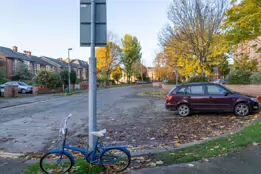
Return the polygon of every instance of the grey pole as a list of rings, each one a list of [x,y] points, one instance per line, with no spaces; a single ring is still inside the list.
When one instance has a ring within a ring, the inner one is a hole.
[[[70,63],[70,52],[72,49],[73,48],[68,48],[68,60],[69,58],[68,63],[68,92],[70,92],[70,74],[71,70]]]
[[[95,146],[96,140],[96,139],[92,134],[91,136],[91,132],[96,131],[97,118],[96,117],[96,106],[97,98],[96,94],[97,90],[96,81],[96,66],[95,47],[95,5],[95,0],[91,0],[91,56],[89,60],[90,65],[89,68],[89,146],[90,150],[93,150]]]
[[[178,68],[176,68],[176,87],[178,85],[178,81],[179,75]]]

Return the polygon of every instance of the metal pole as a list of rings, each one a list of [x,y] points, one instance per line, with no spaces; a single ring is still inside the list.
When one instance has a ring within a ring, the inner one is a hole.
[[[179,76],[178,72],[178,68],[176,68],[176,87],[178,84],[178,80]]]
[[[70,50],[72,49],[68,49],[68,92],[70,92],[70,74],[71,70],[70,65]]]
[[[89,60],[90,65],[89,68],[89,146],[90,150],[93,150],[95,146],[96,140],[96,139],[92,134],[91,136],[91,132],[96,131],[97,118],[96,117],[96,106],[97,98],[96,94],[97,90],[96,81],[96,67],[95,48],[95,4],[95,0],[91,0],[91,56]]]

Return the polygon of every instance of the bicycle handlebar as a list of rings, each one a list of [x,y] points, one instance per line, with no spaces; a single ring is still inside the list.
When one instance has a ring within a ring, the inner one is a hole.
[[[64,135],[65,134],[65,130],[67,127],[67,123],[69,119],[72,115],[73,114],[69,114],[64,120],[64,124],[62,128],[60,125],[60,129],[59,134],[62,133]],[[61,124],[62,124],[62,123],[61,122]]]

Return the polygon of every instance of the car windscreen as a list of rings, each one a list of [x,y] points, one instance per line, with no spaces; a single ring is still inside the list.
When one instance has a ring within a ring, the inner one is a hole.
[[[18,82],[19,85],[22,86],[28,86],[28,85],[22,82]]]

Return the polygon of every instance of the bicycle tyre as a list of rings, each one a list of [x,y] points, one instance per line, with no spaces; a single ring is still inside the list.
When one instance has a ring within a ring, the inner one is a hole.
[[[44,163],[44,160],[50,155],[61,155],[60,152],[50,152],[41,157],[40,162],[40,167],[42,171],[48,174],[52,173],[47,171],[46,170],[43,163]],[[64,153],[63,152],[62,157],[65,156],[69,159],[69,166],[66,170],[61,172],[61,173],[65,173],[69,171],[71,170],[69,169],[71,169],[73,165],[73,161],[72,160],[69,156]]]
[[[130,154],[127,149],[125,150],[124,150],[120,148],[110,148],[106,149],[101,153],[100,158],[101,165],[102,165],[106,168],[114,172],[121,172],[127,169],[129,166],[131,162],[131,158]],[[110,157],[116,158],[116,155],[112,156],[109,155],[111,155],[113,151],[118,151],[118,153],[121,152],[126,158],[125,164],[127,164],[124,167],[118,170],[113,169],[109,168],[109,165],[114,165],[114,168],[116,164],[115,163],[111,163],[107,161],[110,160],[114,160],[116,159],[107,158]]]

